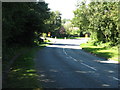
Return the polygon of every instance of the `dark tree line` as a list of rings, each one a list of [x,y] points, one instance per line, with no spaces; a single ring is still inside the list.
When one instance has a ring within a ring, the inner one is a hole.
[[[13,46],[17,44],[21,46],[28,46],[34,44],[34,38],[36,38],[35,32],[39,33],[37,34],[44,33],[52,32],[54,35],[57,29],[58,30],[61,26],[61,16],[60,12],[56,11],[55,12],[51,12],[49,8],[48,9],[48,4],[44,2],[3,2],[2,5],[2,27],[3,33],[2,31],[3,39],[3,47]]]
[[[2,26],[3,34],[2,32],[3,38],[3,46],[7,46],[16,44],[23,45],[31,45],[33,42],[34,33],[35,31],[38,32],[47,32],[46,26],[44,22],[47,19],[49,19],[50,15],[49,9],[50,10],[45,2],[18,2],[20,3],[16,2],[5,2],[3,3],[2,4]]]

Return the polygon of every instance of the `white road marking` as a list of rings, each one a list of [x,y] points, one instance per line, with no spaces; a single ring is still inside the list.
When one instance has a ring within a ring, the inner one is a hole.
[[[84,63],[81,63],[82,65],[86,65],[85,66],[90,68],[96,71],[96,69]]]
[[[120,81],[120,79],[119,79],[115,77],[112,78],[119,81]]]
[[[69,56],[69,57],[66,58],[70,58],[74,60],[74,61],[78,61],[77,60],[67,54],[65,50],[64,49],[63,47],[63,53],[64,51],[65,55]]]
[[[70,56],[67,58],[70,58],[74,60],[74,61],[78,61],[77,60],[67,54],[67,53],[64,49],[63,47],[63,53],[64,51],[65,55]]]
[[[77,62],[78,60],[74,58],[67,54],[67,53],[63,47],[63,53],[64,51],[65,55],[69,56],[69,58],[70,58]],[[91,69],[96,71],[96,69],[95,68],[88,65],[84,63],[80,63],[83,65],[89,68],[91,68]]]
[[[63,47],[63,52],[64,52],[66,56],[67,54],[64,49]]]
[[[78,61],[77,60],[70,56],[68,57],[72,58],[74,61]]]

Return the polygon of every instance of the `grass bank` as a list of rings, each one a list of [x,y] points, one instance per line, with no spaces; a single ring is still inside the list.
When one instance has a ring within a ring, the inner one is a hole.
[[[119,55],[118,51],[118,47],[117,46],[111,47],[107,44],[109,43],[104,44],[100,44],[96,46],[94,45],[92,41],[87,42],[89,43],[84,43],[80,45],[83,49],[84,50],[94,54],[101,57],[111,60],[119,61],[120,63],[120,60],[118,60],[118,55],[119,57],[118,53]]]
[[[40,85],[38,80],[37,79],[38,77],[37,72],[35,68],[35,64],[34,60],[36,52],[47,45],[49,44],[41,43],[43,44],[38,45],[40,46],[34,47],[22,47],[18,49],[22,49],[20,50],[16,49],[14,53],[16,52],[17,55],[17,52],[23,50],[23,52],[20,56],[19,55],[16,59],[12,65],[11,65],[9,73],[8,73],[6,85],[3,87],[8,88],[40,88],[41,85]],[[12,55],[10,56],[8,57],[10,57],[14,56]],[[5,65],[6,66],[8,63],[5,64]],[[9,55],[8,53],[7,55]]]
[[[26,53],[18,57],[13,64],[9,73],[8,78],[7,87],[10,88],[31,88],[38,87],[37,78],[36,69],[35,71],[34,63],[33,58],[34,60],[34,54],[38,49],[39,48],[34,48],[30,49],[29,47],[29,52]],[[27,47],[26,50],[28,49]]]

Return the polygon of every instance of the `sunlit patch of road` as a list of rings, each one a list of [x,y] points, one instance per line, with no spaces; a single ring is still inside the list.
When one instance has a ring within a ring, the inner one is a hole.
[[[76,39],[58,39],[50,38],[46,38],[52,42],[59,43],[60,45],[60,43],[64,44],[68,44],[79,45],[82,43],[86,43],[90,38],[86,38]]]
[[[55,43],[52,45],[46,46],[49,47],[64,48],[75,49],[82,49],[80,46],[81,43],[86,43],[87,42],[89,38],[73,39],[59,39],[47,38],[53,43]]]
[[[97,62],[104,63],[114,63],[118,64],[118,61],[109,60],[107,61],[99,61]]]
[[[63,48],[76,49],[83,49],[79,46],[73,46],[63,45],[65,46],[59,45],[50,45],[46,47],[52,47],[59,48]]]

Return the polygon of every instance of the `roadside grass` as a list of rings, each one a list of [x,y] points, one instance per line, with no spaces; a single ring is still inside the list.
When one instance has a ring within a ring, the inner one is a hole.
[[[8,75],[7,88],[33,88],[40,87],[39,83],[38,85],[37,76],[38,76],[36,72],[34,60],[33,62],[34,58],[34,56],[38,49],[39,51],[40,47],[34,47],[36,48],[27,48],[23,50],[27,50],[29,49],[29,51],[22,55],[17,58],[10,69],[11,69]]]
[[[104,44],[98,45],[96,46],[94,45],[90,42],[86,43],[84,43],[80,45],[83,49],[84,50],[85,50],[98,56],[111,60],[119,61],[120,63],[120,60],[118,60],[119,53],[118,52],[118,47],[117,46],[111,47]]]
[[[14,62],[10,68],[10,72],[8,73],[8,77],[6,83],[5,88],[40,88],[41,86],[38,80],[38,77],[36,69],[35,70],[35,65],[34,60],[36,52],[42,48],[48,45],[46,42],[47,42],[46,40],[45,43],[39,44],[39,46],[33,47],[19,47],[19,50],[17,47],[16,51],[14,48],[13,52],[14,52],[12,56],[12,54],[8,53],[7,54],[9,58],[12,58],[14,54],[20,51],[24,51],[22,52],[24,53],[19,56],[17,58]],[[7,63],[3,66],[8,66],[6,65],[10,63]],[[12,51],[12,48],[11,49]]]
[[[3,71],[7,69],[5,68],[9,65],[10,61],[16,54],[21,53],[21,51],[25,50],[25,47],[13,46],[15,47],[9,47],[5,49],[3,47],[2,55],[3,53],[3,56],[2,61],[3,61],[2,65],[2,69]]]

